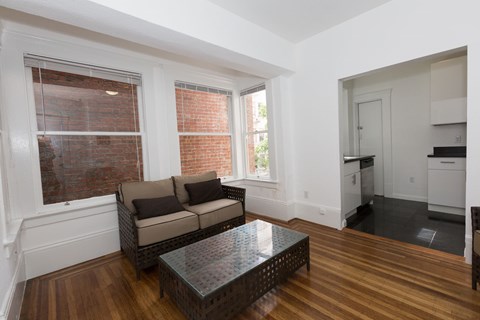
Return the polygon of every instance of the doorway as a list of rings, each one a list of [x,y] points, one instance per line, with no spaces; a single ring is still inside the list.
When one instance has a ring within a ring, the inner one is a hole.
[[[375,154],[374,163],[374,194],[393,198],[392,148],[391,143],[391,110],[390,103],[391,89],[354,96],[353,103],[354,108],[353,113],[354,121],[356,130],[353,131],[354,139],[354,150],[355,154],[366,155]]]
[[[383,169],[383,137],[382,133],[383,129],[382,118],[382,100],[375,100],[373,101],[358,103],[358,118],[357,135],[359,140],[358,143],[359,149],[358,153],[361,155],[375,155],[374,164],[374,195],[384,196]]]

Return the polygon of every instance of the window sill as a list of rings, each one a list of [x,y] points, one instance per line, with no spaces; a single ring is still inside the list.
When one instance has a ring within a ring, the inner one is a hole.
[[[108,195],[104,196],[95,198],[73,201],[71,201],[69,205],[62,204],[48,205],[40,208],[36,215],[26,217],[27,220],[32,219],[38,217],[42,217],[60,214],[77,211],[93,208],[101,206],[108,205],[116,203],[115,195]]]
[[[277,189],[278,181],[274,180],[264,180],[248,178],[242,178],[240,179],[234,179],[226,181],[222,181],[222,183],[236,185],[242,185],[260,187],[268,188],[273,189]]]

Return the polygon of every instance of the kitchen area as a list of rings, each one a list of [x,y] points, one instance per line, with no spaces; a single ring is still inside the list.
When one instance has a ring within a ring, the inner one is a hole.
[[[463,256],[465,244],[465,211],[467,103],[467,53],[465,47],[455,50],[385,68],[368,74],[343,80],[342,102],[340,107],[342,152],[342,214],[344,226],[357,230],[408,243]]]

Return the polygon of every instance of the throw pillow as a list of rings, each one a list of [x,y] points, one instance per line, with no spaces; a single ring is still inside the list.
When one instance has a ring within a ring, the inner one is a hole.
[[[220,179],[216,179],[195,183],[185,184],[185,189],[187,190],[189,197],[189,205],[194,205],[204,203],[206,202],[221,199],[226,197],[223,191]]]
[[[188,175],[174,176],[172,177],[174,182],[175,193],[180,203],[186,203],[190,200],[184,184],[189,184],[206,181],[216,179],[217,175],[215,171],[210,171],[197,175]]]
[[[137,213],[138,220],[150,218],[158,216],[166,215],[184,210],[183,206],[179,202],[175,196],[165,196],[165,197],[145,199],[134,199],[132,202],[136,209]]]

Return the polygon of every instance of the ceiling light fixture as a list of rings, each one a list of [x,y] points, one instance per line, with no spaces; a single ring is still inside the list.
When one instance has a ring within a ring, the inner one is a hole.
[[[118,94],[118,91],[110,91],[106,90],[105,92],[109,95],[114,96]]]

